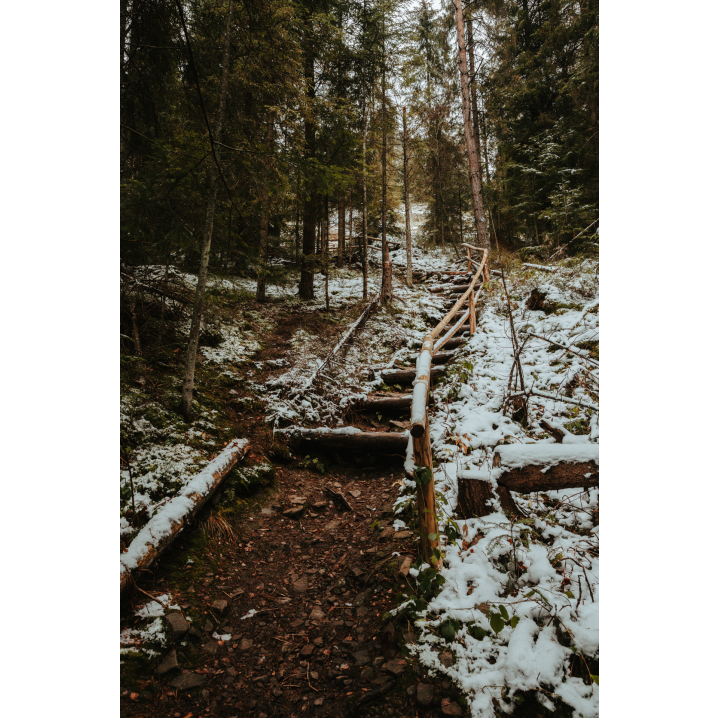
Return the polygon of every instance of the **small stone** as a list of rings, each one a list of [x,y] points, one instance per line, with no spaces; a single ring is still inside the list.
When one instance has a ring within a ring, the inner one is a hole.
[[[367,651],[359,651],[354,654],[354,658],[357,666],[363,666],[368,664],[371,660]]]
[[[385,659],[381,656],[376,656],[378,657],[374,658],[372,662],[374,667],[379,668],[383,664]]]
[[[323,644],[323,638],[320,636],[313,640],[314,645],[318,646],[322,646]]]
[[[417,691],[417,687],[414,685],[410,685],[406,690],[407,695],[411,696],[415,695]]]
[[[439,654],[438,659],[444,667],[449,667],[453,665],[453,654],[449,651],[444,651]]]
[[[240,646],[240,650],[246,650],[252,647],[253,645],[253,641],[254,640],[245,638],[241,640]]]
[[[454,716],[462,716],[462,709],[457,703],[453,702],[448,698],[444,698],[441,702],[441,711],[443,715]]]
[[[283,692],[278,687],[274,687],[271,692],[274,697],[277,698],[283,696]]]
[[[214,627],[213,623],[211,621],[207,620],[205,623],[203,628],[204,632],[209,632],[213,631]]]
[[[430,684],[425,684],[419,683],[416,688],[417,701],[421,706],[426,707],[430,704],[433,699],[433,686]]]
[[[211,640],[206,643],[202,645],[202,650],[211,655],[216,654],[219,648],[219,643],[215,640]]]
[[[266,508],[261,508],[261,514],[265,516],[273,516],[275,515],[275,511],[273,509],[264,507]]]
[[[206,676],[194,673],[186,673],[179,676],[170,682],[171,686],[180,690],[189,690],[203,685],[207,680]]]
[[[407,661],[403,659],[398,658],[394,658],[383,666],[383,670],[391,673],[396,676],[400,675],[405,669],[407,665]]]
[[[283,515],[289,518],[298,518],[302,514],[304,510],[304,506],[302,505],[300,506],[291,508],[283,511]]]
[[[197,639],[202,638],[202,634],[195,626],[191,626],[189,630],[187,635],[195,639]]]
[[[389,539],[394,537],[395,535],[393,528],[389,527],[388,527],[380,534],[378,538],[381,540],[382,539]]]
[[[328,504],[329,503],[325,500],[321,500],[312,504],[312,507],[316,510],[322,510],[326,508]]]
[[[358,498],[361,494],[362,492],[359,490],[350,490],[348,493],[355,498]]]
[[[317,706],[322,706],[324,701],[324,699],[323,697],[319,697],[314,701],[314,705]]]
[[[369,608],[365,607],[360,607],[358,608],[357,609],[357,617],[360,618],[364,616],[368,613],[369,613]]]
[[[311,671],[310,673],[310,677],[314,680],[318,680],[319,678],[319,673],[315,671]]]
[[[297,496],[291,496],[289,499],[291,504],[303,504],[307,501],[305,497]]]
[[[172,649],[164,658],[157,670],[159,675],[163,675],[176,668],[180,668],[177,660],[176,649]]]
[[[268,718],[267,714],[262,712],[260,714],[259,712],[258,718]]]
[[[178,637],[185,634],[190,629],[190,625],[180,613],[170,613],[165,617],[172,632],[173,636]]]
[[[309,656],[313,653],[314,649],[314,646],[310,644],[305,644],[300,651],[300,654],[304,656]]]
[[[367,666],[362,671],[360,676],[360,680],[363,681],[367,681],[371,679],[374,673],[374,672],[372,668]]]
[[[234,677],[237,675],[237,671],[236,670],[233,666],[229,666],[226,670],[229,675]]]
[[[310,620],[315,620],[319,621],[325,618],[325,614],[322,609],[317,605],[312,611],[310,615]]]
[[[404,530],[396,533],[395,533],[393,538],[396,540],[400,540],[404,539],[409,538],[414,534],[411,530]]]
[[[247,704],[247,705],[249,709],[253,709],[256,708],[258,701],[255,699],[250,699]]]
[[[211,605],[211,610],[217,613],[222,614],[225,612],[228,606],[228,601],[223,599],[216,599]]]
[[[307,590],[308,586],[308,578],[305,574],[302,577],[295,581],[292,585],[293,590],[296,592],[303,592]]]

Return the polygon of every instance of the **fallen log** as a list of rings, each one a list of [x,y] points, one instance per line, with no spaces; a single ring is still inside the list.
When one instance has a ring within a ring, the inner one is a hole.
[[[132,576],[135,571],[149,568],[174,540],[191,519],[195,517],[215,492],[223,480],[231,470],[244,456],[248,443],[248,439],[235,439],[179,492],[176,496],[160,509],[140,531],[120,558],[120,591],[125,590],[132,582]]]
[[[412,395],[396,395],[398,396],[387,397],[369,396],[366,400],[359,402],[351,408],[355,411],[389,413],[406,410],[411,406]]]
[[[555,273],[558,269],[558,268],[528,263],[523,263],[523,268],[529,268],[547,272],[551,273]]]
[[[306,429],[294,430],[290,435],[290,443],[294,446],[303,450],[310,448],[319,448],[323,450],[348,449],[370,453],[393,454],[399,455],[404,458],[409,435],[408,432],[363,432],[353,427],[344,427],[340,429]]]
[[[525,493],[595,487],[599,486],[599,448],[597,444],[535,444],[531,445],[516,445],[497,447],[494,456],[494,465],[492,477],[497,483],[496,491],[503,509],[521,513],[510,495],[510,491]],[[493,512],[487,501],[494,497],[491,481],[465,471],[458,479],[458,511],[463,518],[473,518],[485,516]]]
[[[416,377],[416,369],[399,369],[397,370],[386,370],[381,373],[381,377],[388,385],[401,384],[411,384]],[[431,377],[440,376],[446,372],[447,367],[443,366],[431,367]]]
[[[435,352],[432,356],[432,363],[441,364],[449,362],[454,356],[455,352],[453,351],[441,351]],[[408,356],[407,360],[415,363],[419,356],[419,353]]]
[[[457,348],[465,341],[465,337],[461,336],[458,336],[450,338],[443,343],[442,348],[449,349],[453,349]]]

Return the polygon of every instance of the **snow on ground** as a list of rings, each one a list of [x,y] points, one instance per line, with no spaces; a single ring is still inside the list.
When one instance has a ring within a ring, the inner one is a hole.
[[[493,448],[505,444],[555,443],[537,424],[542,417],[573,432],[566,442],[575,444],[577,449],[598,439],[598,414],[551,399],[531,397],[527,429],[502,413],[513,357],[507,311],[500,280],[492,280],[483,292],[484,302],[477,333],[464,345],[447,377],[434,389],[435,406],[430,419],[432,445],[437,461],[434,470],[439,503],[444,502],[441,523],[445,567],[439,577],[426,565],[412,569],[422,600],[412,597],[398,609],[418,617],[419,637],[411,649],[430,670],[450,676],[467,694],[473,718],[488,718],[495,715],[494,698],[507,713],[526,696],[517,692],[535,691],[538,702],[550,709],[559,698],[585,718],[598,715],[598,619],[599,593],[598,527],[594,520],[598,506],[598,489],[555,491],[541,495],[517,496],[516,503],[530,518],[519,521],[509,520],[496,500],[493,513],[482,519],[457,520],[454,516],[457,497],[457,476],[461,471],[473,478],[492,479]],[[555,274],[520,272],[507,279],[517,327],[549,337],[566,345],[598,338],[597,269],[595,263],[569,261]],[[538,339],[529,339],[522,355],[526,385],[557,395],[571,394],[598,403],[598,367]],[[540,287],[553,300],[566,305],[553,314],[525,310],[524,301],[533,287]],[[397,502],[398,508],[412,498],[409,481]],[[453,653],[453,665],[446,667],[439,659],[440,650]]]

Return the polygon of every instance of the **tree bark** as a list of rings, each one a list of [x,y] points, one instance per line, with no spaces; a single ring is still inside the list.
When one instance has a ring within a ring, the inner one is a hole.
[[[368,263],[367,216],[367,189],[366,166],[367,126],[366,99],[366,93],[365,74],[363,70],[362,77],[362,98],[363,120],[362,157],[363,164],[362,169],[363,209],[362,210],[363,234],[362,270],[363,276],[363,300],[368,300]],[[366,13],[366,6],[364,10]]]
[[[338,237],[337,260],[337,267],[340,268],[343,266],[343,258],[345,242],[345,213],[346,209],[343,195],[342,193],[338,206]]]
[[[471,119],[467,61],[462,0],[453,0],[455,8],[457,31],[460,77],[465,137],[469,166],[469,171],[477,239],[479,246],[488,250],[490,246],[488,227],[485,217],[483,201],[479,159],[475,143]]]
[[[230,68],[230,31],[232,26],[233,0],[229,1],[223,61],[222,81],[219,110],[214,139],[214,153],[217,161],[209,164],[208,196],[202,250],[188,343],[185,372],[182,389],[181,411],[187,422],[192,420],[192,406],[196,360],[203,304],[203,299],[207,278],[217,194],[219,171],[218,165],[221,155],[221,139],[227,100]]]
[[[481,146],[479,131],[478,110],[474,59],[474,48],[473,25],[471,15],[466,19],[466,27],[468,34],[468,44],[469,68],[472,79],[470,83],[473,127],[475,144],[480,160]],[[479,160],[479,175],[483,186],[483,175],[481,169],[481,164]]]
[[[315,233],[316,217],[316,184],[313,176],[310,181],[309,193],[304,202],[303,221],[303,227],[302,266],[299,287],[299,298],[307,300],[314,298],[314,261],[316,237]],[[311,27],[311,18],[306,18],[304,32],[305,53],[304,62],[304,75],[307,88],[307,101],[308,105],[304,119],[305,139],[306,147],[304,157],[307,164],[311,164],[316,154],[316,143],[315,124],[313,114],[315,110],[314,102],[316,94],[314,76],[314,53],[312,45],[313,39]]]
[[[406,252],[407,256],[406,275],[406,281],[409,288],[413,288],[412,263],[412,256],[411,252],[412,248],[411,223],[411,209],[409,189],[409,169],[407,149],[407,134],[406,107],[402,107],[403,129],[403,153],[404,175],[405,224],[406,226]]]
[[[385,67],[382,68],[382,267],[382,281],[381,300],[382,304],[392,303],[392,271],[386,235],[387,203],[387,184],[386,167],[387,151],[386,112],[386,89]],[[383,61],[385,64],[386,59],[383,55]]]

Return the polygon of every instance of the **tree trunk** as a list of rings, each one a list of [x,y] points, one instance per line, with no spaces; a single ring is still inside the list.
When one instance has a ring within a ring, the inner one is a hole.
[[[329,241],[330,237],[329,228],[329,200],[328,195],[325,195],[325,222],[323,257],[323,263],[325,291],[325,302],[327,314],[329,311]]]
[[[362,153],[363,162],[362,171],[363,205],[363,215],[362,219],[363,225],[363,243],[362,262],[363,284],[363,298],[366,302],[368,298],[368,243],[367,234],[368,230],[367,213],[367,189],[366,166],[367,126],[366,99],[366,93],[365,76],[363,71],[362,76],[362,92],[363,126]]]
[[[409,190],[409,171],[407,149],[407,136],[406,107],[403,107],[403,153],[404,175],[405,224],[406,226],[406,252],[407,256],[406,277],[407,286],[413,288],[412,265],[412,256],[411,251],[412,247],[411,226],[411,208]]]
[[[307,300],[314,298],[314,270],[316,207],[316,184],[312,178],[309,193],[304,202],[303,227],[302,267],[299,288],[299,298]],[[305,22],[305,46],[304,75],[307,86],[307,101],[309,106],[305,115],[304,122],[306,148],[304,157],[306,164],[311,164],[316,154],[316,142],[315,125],[313,117],[315,96],[316,94],[314,78],[314,56],[311,44],[313,40],[310,26],[311,22],[308,18]]]
[[[202,312],[203,298],[206,285],[216,203],[219,172],[218,164],[221,156],[221,139],[227,100],[230,66],[230,31],[232,26],[233,0],[229,2],[223,62],[222,81],[219,110],[214,140],[215,147],[213,149],[216,159],[209,167],[208,196],[202,250],[188,343],[185,373],[182,389],[181,412],[187,421],[192,421],[192,406],[196,360]]]
[[[478,245],[482,248],[490,249],[490,243],[487,224],[484,211],[479,159],[475,143],[473,130],[471,123],[469,88],[462,0],[453,0],[456,13],[457,36],[459,56],[459,63],[465,138],[468,156],[470,180]]]
[[[342,193],[338,206],[338,237],[337,260],[337,267],[340,268],[343,266],[343,260],[345,241],[345,211],[346,211],[344,198]]]
[[[268,265],[268,237],[270,206],[269,197],[268,176],[265,177],[260,189],[261,197],[260,251],[260,265],[258,275],[256,298],[257,302],[264,302],[266,299],[266,277]],[[273,139],[274,112],[270,111],[267,120],[267,132],[265,144],[265,148],[268,158],[267,162],[271,162],[270,157]]]
[[[385,69],[383,66],[382,73],[382,261],[383,262],[381,300],[382,304],[392,303],[392,272],[388,246],[386,236],[386,227],[387,215],[386,211],[387,199],[387,181],[386,170],[387,148],[386,117],[386,90]]]
[[[479,132],[476,82],[474,60],[474,49],[473,26],[470,14],[466,22],[466,27],[468,34],[468,46],[469,66],[471,77],[470,83],[473,127],[475,145],[480,159],[480,151],[481,145]],[[479,160],[479,174],[482,185],[483,183],[483,177]]]

